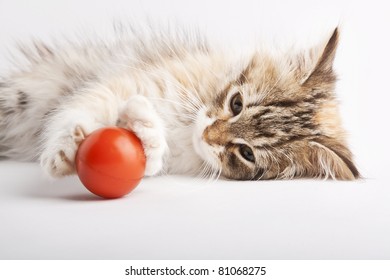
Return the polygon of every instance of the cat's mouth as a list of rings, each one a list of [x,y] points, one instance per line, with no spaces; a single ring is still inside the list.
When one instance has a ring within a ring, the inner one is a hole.
[[[203,133],[207,127],[215,121],[213,119],[208,117],[204,109],[200,109],[198,113],[194,128],[194,132],[193,135],[192,140],[195,151],[204,161],[208,163],[216,170],[220,170],[220,162],[218,158],[218,150],[208,144],[203,138]]]
[[[195,128],[195,131],[193,135],[192,140],[195,151],[203,160],[208,161],[208,159],[210,152],[208,145],[202,138],[203,130],[199,131],[196,131],[199,129]]]
[[[221,150],[207,144],[201,137],[196,137],[194,134],[193,141],[194,148],[197,154],[206,162],[210,164],[213,169],[218,170],[220,169],[220,162],[218,158],[218,150]],[[223,146],[219,148],[223,149]]]

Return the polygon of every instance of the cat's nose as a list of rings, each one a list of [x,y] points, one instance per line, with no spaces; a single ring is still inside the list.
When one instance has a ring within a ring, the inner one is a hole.
[[[205,142],[211,145],[224,145],[225,142],[226,144],[227,134],[225,122],[220,120],[216,120],[213,124],[209,125],[204,131],[202,137]]]

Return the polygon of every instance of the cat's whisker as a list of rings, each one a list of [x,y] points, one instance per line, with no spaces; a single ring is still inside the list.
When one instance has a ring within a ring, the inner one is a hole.
[[[294,162],[292,158],[288,155],[287,154],[287,153],[281,150],[279,151],[277,150],[273,147],[271,148],[275,150],[275,153],[278,153],[287,158],[290,163],[290,166],[294,166]],[[287,177],[286,176],[286,169],[281,172],[282,177],[281,178]],[[288,177],[292,177],[293,175],[294,174],[290,174],[289,176],[288,174]],[[280,170],[279,168],[278,172],[278,176],[279,176]]]
[[[202,179],[206,180],[206,183],[209,184],[212,177],[213,171],[213,169],[210,163],[207,162],[206,164],[206,168]]]
[[[202,177],[202,178],[206,180],[206,184],[209,184],[218,180],[221,175],[222,172],[222,168],[220,167],[216,169],[211,164],[207,162],[206,165],[206,169]]]
[[[218,171],[218,174],[216,180],[218,180],[222,174],[222,167],[220,167]]]
[[[265,151],[266,151],[266,158],[270,159],[271,161],[271,163],[266,165],[269,166],[273,166],[275,163],[278,169],[278,175],[280,172],[280,166],[279,162],[276,158],[273,153],[268,150],[268,148],[264,147],[261,148]],[[258,180],[261,180],[267,172],[264,172],[260,177]],[[278,176],[277,174],[276,178]]]
[[[212,180],[210,181],[215,182],[220,178],[222,171],[222,170],[223,169],[219,168],[218,169],[213,171],[213,173],[211,177]]]
[[[200,174],[200,178],[203,179],[205,179],[206,178],[209,171],[209,165],[206,161],[205,164]]]
[[[193,115],[192,107],[188,107],[187,103],[179,102],[165,98],[154,97],[150,97],[150,99],[155,100],[156,100],[164,102],[168,102],[172,104],[176,105],[186,110],[188,110],[191,115]]]
[[[200,108],[200,106],[193,101],[190,97],[185,95],[179,94],[178,96],[180,100],[190,108],[191,108],[192,112],[198,112]]]

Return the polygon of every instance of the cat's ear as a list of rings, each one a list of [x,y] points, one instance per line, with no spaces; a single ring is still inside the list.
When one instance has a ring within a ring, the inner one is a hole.
[[[341,180],[351,180],[359,178],[360,176],[359,172],[352,160],[352,155],[348,148],[337,140],[329,137],[319,137],[309,142],[310,156],[310,170],[307,171],[315,176],[328,177]]]
[[[335,75],[333,71],[333,64],[336,54],[339,38],[339,29],[335,28],[330,37],[323,43],[311,49],[306,53],[301,55],[298,59],[298,71],[297,76],[301,85],[306,85],[322,83],[333,83],[335,80]]]

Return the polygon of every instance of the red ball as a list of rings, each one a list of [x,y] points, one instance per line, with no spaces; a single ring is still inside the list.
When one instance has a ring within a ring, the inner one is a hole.
[[[76,157],[76,170],[81,181],[88,190],[97,195],[104,198],[116,198],[124,196],[133,190],[139,183],[144,175],[146,160],[141,141],[131,132],[125,129],[114,127],[108,127],[99,129],[91,133],[80,145]]]

